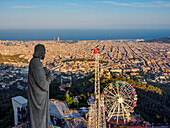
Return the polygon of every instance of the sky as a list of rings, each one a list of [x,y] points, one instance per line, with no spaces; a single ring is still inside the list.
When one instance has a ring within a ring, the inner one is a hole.
[[[141,28],[158,29],[170,29],[170,0],[0,0],[0,29],[125,29],[130,28],[137,29]]]

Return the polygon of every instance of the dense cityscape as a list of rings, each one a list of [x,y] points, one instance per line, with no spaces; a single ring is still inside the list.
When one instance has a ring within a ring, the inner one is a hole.
[[[138,106],[135,110],[134,116],[138,125],[142,125],[139,122],[145,125],[151,126],[153,122],[158,126],[157,122],[165,124],[169,122],[169,117],[165,114],[165,110],[169,114],[169,109],[167,108],[170,104],[168,100],[169,96],[170,72],[170,43],[150,42],[143,42],[143,39],[112,40],[66,41],[60,41],[58,37],[58,41],[8,41],[0,41],[0,64],[1,62],[0,71],[0,90],[11,94],[4,96],[2,91],[1,98],[7,97],[10,98],[19,94],[27,98],[26,94],[28,86],[28,66],[29,62],[32,57],[35,45],[40,43],[45,45],[46,51],[45,59],[42,61],[43,65],[51,69],[56,79],[52,82],[50,96],[51,100],[51,104],[56,104],[59,106],[63,104],[58,101],[63,101],[66,102],[69,108],[73,108],[88,107],[87,98],[89,94],[93,92],[95,64],[95,57],[93,53],[93,49],[100,49],[100,65],[99,67],[102,90],[108,83],[107,81],[124,80],[132,84],[132,86],[136,88],[139,99]],[[149,107],[147,111],[141,108],[144,104],[146,102],[144,106],[156,104],[153,115],[149,115]],[[4,101],[7,107],[2,106],[4,111],[13,111],[11,108],[10,101]],[[69,117],[79,120],[80,122],[84,122],[82,127],[86,126],[84,119],[79,117]],[[11,118],[12,112],[9,114],[3,114],[7,118]],[[164,104],[164,108],[158,111],[160,104]],[[85,115],[84,111],[80,111],[81,115]],[[73,115],[78,112],[70,111]],[[66,125],[71,124],[66,120]],[[144,94],[148,97],[142,98]],[[11,126],[14,121],[10,121]],[[55,117],[53,113],[49,114]],[[141,90],[147,91],[145,93]],[[56,101],[52,99],[60,100]],[[154,116],[154,119],[150,118]],[[9,126],[8,124],[3,126]]]
[[[20,67],[27,67],[30,60],[32,58],[34,46],[39,43],[44,44],[46,48],[46,57],[43,62],[44,66],[49,66],[52,70],[57,72],[72,73],[82,74],[83,76],[87,75],[94,70],[94,58],[93,49],[97,48],[101,49],[101,53],[100,58],[101,61],[100,66],[100,71],[103,72],[105,71],[119,73],[125,75],[126,77],[130,77],[137,76],[139,81],[144,83],[148,81],[163,83],[168,83],[169,79],[170,71],[169,58],[170,60],[170,45],[165,43],[153,43],[137,42],[141,40],[104,40],[98,41],[92,40],[94,41],[79,41],[76,43],[64,43],[56,41],[0,41],[0,50],[2,55],[18,55],[19,58],[23,58],[21,62],[13,60],[7,59],[6,61],[2,61],[3,63]],[[151,78],[145,77],[144,74],[149,72],[152,76]]]

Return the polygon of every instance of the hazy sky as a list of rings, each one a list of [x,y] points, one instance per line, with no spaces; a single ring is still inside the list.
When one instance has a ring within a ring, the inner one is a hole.
[[[170,0],[110,0],[0,0],[0,29],[8,28],[31,28],[29,29],[36,28],[48,28],[46,29],[57,28],[61,29],[63,28],[67,29],[74,28],[78,29],[85,28],[89,29],[90,28],[96,28],[100,29],[102,28],[106,29],[111,28],[166,28],[170,29]]]

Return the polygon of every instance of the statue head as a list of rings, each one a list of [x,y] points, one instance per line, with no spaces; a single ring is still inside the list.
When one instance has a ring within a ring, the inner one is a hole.
[[[35,46],[33,57],[36,58],[44,59],[45,57],[45,46],[41,44],[39,44]]]

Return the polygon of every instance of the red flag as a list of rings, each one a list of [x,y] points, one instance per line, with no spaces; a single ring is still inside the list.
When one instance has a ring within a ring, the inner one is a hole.
[[[94,54],[100,54],[100,49],[94,49]]]

